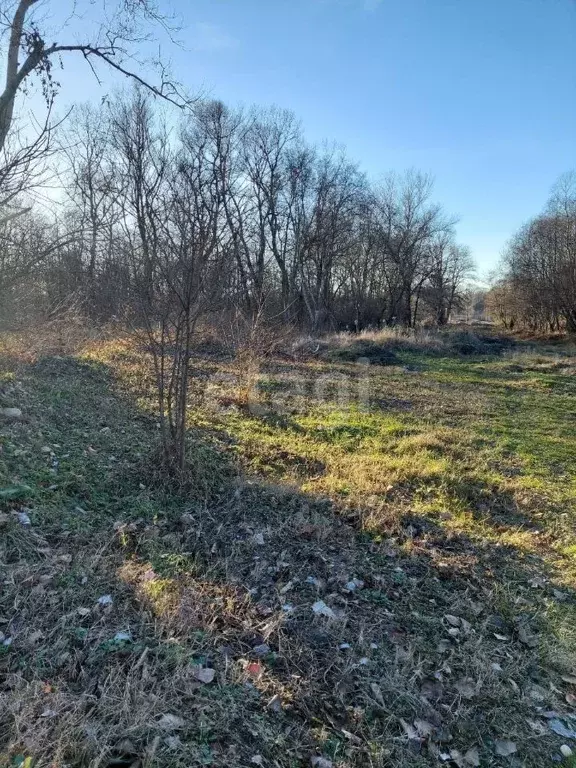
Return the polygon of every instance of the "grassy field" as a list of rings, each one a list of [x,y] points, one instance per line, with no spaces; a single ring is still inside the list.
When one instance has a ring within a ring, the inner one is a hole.
[[[342,336],[310,343],[265,362],[249,403],[238,401],[235,361],[210,348],[195,360],[190,426],[191,486],[177,495],[159,480],[155,459],[158,435],[146,356],[125,340],[101,342],[74,356],[3,356],[0,406],[21,408],[22,418],[2,421],[0,453],[0,766],[187,768],[194,766],[299,768],[526,766],[576,765],[567,748],[576,742],[576,351],[567,344],[544,345],[456,333],[449,337]]]

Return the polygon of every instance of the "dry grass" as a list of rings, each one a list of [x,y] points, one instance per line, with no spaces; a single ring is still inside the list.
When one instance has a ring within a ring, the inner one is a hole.
[[[0,372],[14,371],[20,366],[30,364],[43,357],[49,356],[78,355],[90,346],[116,334],[115,328],[108,329],[94,326],[75,306],[60,309],[44,319],[32,318],[29,323],[22,322],[18,329],[0,333]]]
[[[441,335],[437,331],[422,329],[411,330],[396,328],[386,328],[377,330],[366,330],[357,335],[342,333],[330,337],[330,343],[342,347],[357,339],[368,341],[388,348],[395,351],[400,350],[408,351],[425,352],[434,354],[445,350],[446,346]]]
[[[211,766],[297,768],[320,756],[337,768],[475,765],[476,749],[482,766],[545,766],[557,762],[564,739],[549,729],[550,711],[570,726],[574,712],[572,675],[576,672],[573,507],[573,423],[567,416],[574,382],[548,354],[494,357],[444,356],[426,346],[394,349],[398,365],[362,367],[342,361],[270,359],[260,376],[257,411],[236,407],[226,396],[235,392],[234,360],[198,358],[195,382],[203,382],[190,415],[196,493],[176,496],[154,482],[150,464],[157,432],[142,353],[123,343],[94,344],[81,359],[56,357],[23,364],[2,385],[3,400],[22,407],[24,419],[3,424],[0,464],[2,503],[0,630],[10,642],[0,648],[0,762],[6,765],[177,768]],[[368,392],[369,405],[338,397],[342,376],[349,376],[350,392]],[[514,741],[516,753],[498,756],[498,740]],[[377,337],[369,342],[402,344]]]
[[[523,343],[525,351],[528,347],[528,342],[522,342],[501,334],[496,329],[484,327],[466,327],[452,326],[443,330],[419,328],[415,329],[394,328],[394,327],[375,330],[365,330],[357,334],[342,332],[318,339],[307,337],[295,341],[292,346],[293,352],[323,356],[330,360],[347,359],[353,361],[354,357],[378,357],[378,352],[391,354],[398,352],[439,356],[495,354],[508,349],[516,349],[518,344]],[[342,355],[347,352],[352,353],[348,359]]]

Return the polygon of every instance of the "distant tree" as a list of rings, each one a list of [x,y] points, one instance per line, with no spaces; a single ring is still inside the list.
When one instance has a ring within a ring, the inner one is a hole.
[[[553,186],[546,208],[546,213],[557,216],[576,217],[576,169],[562,174]]]
[[[505,279],[501,279],[492,286],[486,295],[485,301],[486,309],[493,320],[498,322],[505,328],[512,331],[517,325],[522,312],[517,300],[517,296],[511,283]]]
[[[77,233],[75,246],[80,258],[79,284],[77,289],[83,293],[85,310],[103,317],[110,311],[108,296],[103,296],[100,283],[101,271],[110,267],[110,261],[115,259],[115,228],[120,215],[120,207],[114,193],[115,186],[108,122],[95,107],[89,104],[83,104],[76,107],[68,122],[63,128],[61,142],[65,163],[63,174],[67,199],[66,214],[66,225]]]
[[[463,290],[475,272],[475,266],[468,247],[456,245],[449,236],[443,234],[436,238],[431,247],[430,254],[430,268],[427,282],[426,301],[432,312],[437,325],[442,326],[447,324],[454,310],[460,308],[463,297]]]
[[[302,239],[299,263],[300,287],[309,326],[313,332],[322,331],[331,324],[331,312],[334,299],[334,279],[337,265],[353,247],[354,221],[364,196],[365,181],[356,164],[350,161],[342,150],[327,149],[315,161],[307,219]]]
[[[410,327],[415,324],[419,296],[430,274],[434,239],[452,231],[454,221],[446,217],[440,206],[431,202],[432,178],[412,170],[401,176],[390,174],[376,192],[376,209],[379,225],[379,268],[383,275],[386,286],[387,300],[384,314],[385,324],[396,324]]]
[[[540,330],[576,332],[576,174],[572,172],[563,175],[553,187],[551,196],[543,213],[529,221],[510,241],[503,258],[505,277],[491,293],[490,300],[493,306],[496,301],[499,308],[498,313],[503,322],[520,325],[534,331]]]
[[[294,158],[302,143],[299,124],[291,112],[274,108],[263,110],[254,110],[249,114],[243,142],[242,161],[243,176],[249,181],[246,189],[248,208],[244,227],[245,237],[245,258],[246,274],[255,306],[260,308],[264,295],[269,294],[265,282],[271,269],[276,269],[280,279],[282,308],[286,311],[295,301],[298,261],[297,256],[299,237],[295,230],[301,220],[296,209],[297,194],[297,178],[303,181],[309,168],[308,153],[298,158],[299,164],[294,163]]]

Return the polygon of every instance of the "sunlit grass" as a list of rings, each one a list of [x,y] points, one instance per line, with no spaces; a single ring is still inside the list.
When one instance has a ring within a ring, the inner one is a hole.
[[[387,526],[395,508],[399,515],[409,510],[437,518],[445,529],[464,531],[476,539],[515,545],[527,551],[541,548],[538,539],[529,528],[534,525],[558,538],[552,547],[565,556],[571,551],[567,542],[574,539],[573,503],[576,497],[575,412],[572,397],[574,383],[554,358],[525,355],[510,360],[497,358],[477,360],[418,356],[411,352],[404,353],[405,362],[419,366],[415,376],[372,366],[368,372],[373,402],[390,392],[410,399],[417,392],[413,408],[405,413],[373,406],[369,411],[354,403],[344,407],[337,397],[312,405],[305,397],[291,401],[292,411],[286,419],[275,419],[238,409],[224,413],[192,413],[191,418],[226,432],[233,441],[233,451],[247,470],[298,487],[302,491],[335,497],[347,505],[365,507],[365,518],[373,529],[380,514]],[[262,395],[288,387],[286,375],[277,378],[270,371],[263,373]],[[310,367],[310,376],[329,373],[331,367],[314,362]],[[427,399],[422,398],[423,385],[431,388]],[[563,516],[551,512],[563,507]]]
[[[142,723],[182,707],[191,726],[184,765],[199,765],[197,755],[211,756],[212,732],[227,733],[231,710],[241,718],[250,699],[250,734],[274,754],[295,749],[294,768],[318,749],[344,766],[384,765],[395,748],[394,766],[413,764],[397,717],[426,716],[419,691],[422,679],[441,670],[447,690],[458,677],[471,675],[483,685],[480,698],[471,704],[451,698],[455,745],[465,749],[482,737],[485,760],[494,735],[514,728],[525,765],[540,766],[553,749],[533,737],[526,719],[532,705],[520,691],[531,690],[534,664],[541,665],[546,687],[565,694],[561,677],[573,671],[576,617],[571,588],[576,584],[575,425],[570,359],[541,353],[499,357],[442,357],[441,345],[429,350],[427,339],[404,341],[394,334],[396,365],[358,367],[354,362],[304,359],[292,366],[282,359],[264,364],[259,387],[244,404],[235,399],[234,360],[195,358],[198,373],[210,372],[192,394],[189,412],[191,477],[202,492],[179,494],[153,480],[158,437],[154,381],[146,354],[129,339],[94,343],[75,360],[61,357],[32,369],[24,381],[22,406],[31,419],[2,440],[0,470],[7,483],[21,482],[30,488],[31,530],[11,518],[7,536],[15,570],[28,557],[32,571],[53,558],[59,600],[27,616],[49,638],[65,612],[75,644],[82,642],[83,665],[118,673],[124,663],[142,689]],[[334,668],[342,680],[352,680],[361,704],[337,711],[353,741],[324,714],[322,702],[338,708]],[[345,607],[346,622],[323,625],[310,608],[318,596],[308,576],[326,579],[325,601]],[[451,641],[449,659],[436,649],[446,613],[466,616],[474,630]],[[284,728],[283,715],[267,708],[276,694],[291,708],[289,717],[306,731],[302,741]],[[537,649],[528,648],[518,639],[518,622],[527,616],[538,639]],[[211,663],[218,672],[217,683],[199,688],[193,668]],[[272,658],[252,669],[255,638],[274,644]],[[374,708],[373,682],[378,681],[393,716]],[[340,582],[355,575],[366,582],[356,594],[343,593]],[[32,603],[32,587],[15,579],[9,588]],[[355,657],[337,651],[342,642],[364,645]],[[494,614],[506,624],[504,642],[490,623]],[[134,643],[115,642],[115,632],[130,629]],[[342,397],[341,377],[353,379],[349,401]],[[115,602],[103,611],[96,600],[110,592]],[[233,662],[224,653],[232,637],[237,646]],[[161,690],[164,697],[154,713],[147,709]],[[496,659],[506,670],[500,677],[490,669]],[[13,651],[27,665],[27,654],[15,644]],[[470,602],[483,604],[480,614],[471,613]],[[120,676],[117,690],[128,689]]]

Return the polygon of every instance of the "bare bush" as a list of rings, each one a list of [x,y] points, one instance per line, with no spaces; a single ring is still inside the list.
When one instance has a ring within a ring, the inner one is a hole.
[[[292,332],[291,327],[279,325],[267,317],[263,304],[256,312],[250,313],[238,307],[231,311],[226,318],[219,323],[220,332],[226,347],[233,360],[233,368],[237,383],[236,400],[237,404],[244,407],[250,404],[254,405],[258,398],[257,386],[262,367],[273,354],[285,346]]]

